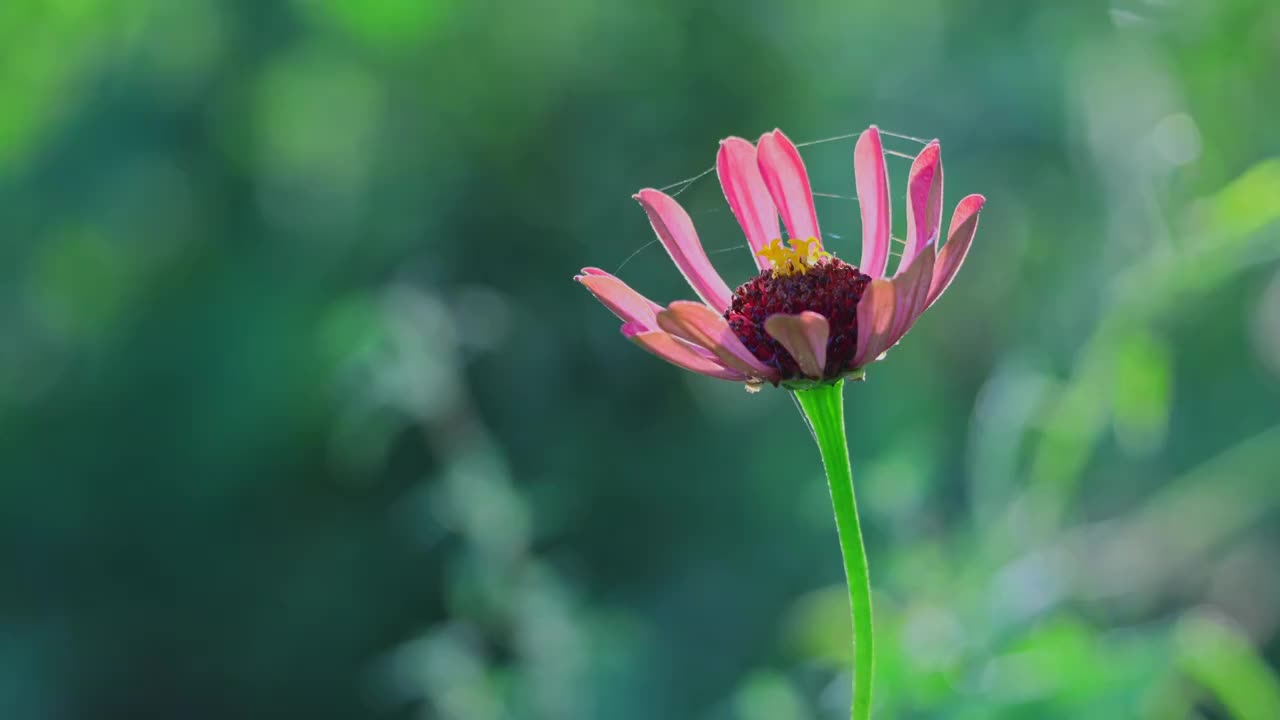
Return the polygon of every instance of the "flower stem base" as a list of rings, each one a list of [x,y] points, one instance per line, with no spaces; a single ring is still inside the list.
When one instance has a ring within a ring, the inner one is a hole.
[[[870,580],[853,487],[846,437],[843,406],[843,380],[833,383],[796,391],[794,395],[818,445],[828,480],[845,569],[854,634],[854,651],[852,720],[868,720],[870,716],[874,661],[874,652]]]

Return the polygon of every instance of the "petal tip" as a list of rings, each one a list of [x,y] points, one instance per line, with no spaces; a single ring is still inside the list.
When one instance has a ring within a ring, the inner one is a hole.
[[[620,332],[627,338],[631,338],[648,330],[650,330],[641,323],[633,321],[623,323],[620,327]]]
[[[650,198],[656,195],[661,196],[665,195],[661,191],[653,188],[643,188],[632,195],[632,198],[645,205],[652,204]]]

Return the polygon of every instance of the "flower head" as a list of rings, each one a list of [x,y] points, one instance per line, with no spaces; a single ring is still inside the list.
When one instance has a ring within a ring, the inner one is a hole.
[[[854,172],[862,219],[862,255],[857,267],[832,255],[823,243],[807,172],[797,147],[779,130],[764,134],[756,145],[738,137],[721,141],[716,168],[724,193],[753,253],[760,272],[732,292],[710,263],[687,213],[672,197],[651,188],[636,193],[660,241],[702,302],[676,301],[664,309],[603,270],[586,268],[575,278],[623,321],[622,333],[643,348],[680,367],[714,377],[757,385],[765,382],[797,389],[862,375],[864,368],[882,357],[946,289],[962,263],[975,233],[983,195],[968,195],[955,208],[945,245],[939,251],[943,180],[939,143],[929,142],[913,161],[908,180],[906,240],[893,277],[886,274],[892,241],[888,178],[880,132],[873,126],[861,134],[854,150]]]

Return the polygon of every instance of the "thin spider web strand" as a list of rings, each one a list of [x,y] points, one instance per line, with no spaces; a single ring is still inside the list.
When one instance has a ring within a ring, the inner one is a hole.
[[[706,251],[706,255],[716,255],[734,251],[739,251],[744,249],[749,250],[749,246],[745,244],[741,244],[739,245]]]
[[[662,193],[676,188],[680,188],[671,194],[672,198],[679,196],[707,175],[715,171],[716,167],[712,166],[696,175],[659,188]],[[860,131],[796,144],[797,147],[806,147],[855,138],[861,135]],[[613,273],[616,274],[636,256],[658,242],[656,238],[642,245],[624,259]],[[929,141],[913,136],[880,129],[881,134],[926,145]],[[825,193],[813,192],[814,196],[858,202],[856,198]],[[914,156],[891,150],[885,148],[884,153],[914,161]],[[729,248],[713,251],[707,254],[715,254],[742,247],[737,245],[737,248]],[[719,210],[709,210],[697,214],[702,215]],[[894,238],[892,239],[905,245],[905,241]],[[827,233],[833,238],[840,239],[837,235]]]
[[[804,142],[795,144],[798,147],[804,147],[831,142],[854,138],[859,136],[861,132],[853,133],[830,137],[818,140]]]
[[[670,189],[682,186],[680,190],[678,190],[671,195],[673,197],[677,196],[686,190],[699,180],[714,171],[714,166],[705,170],[697,175],[690,178],[673,183],[660,189],[660,191],[665,192]]]
[[[930,141],[920,138],[881,129],[879,133],[897,138],[916,142],[926,146]]]
[[[655,244],[659,242],[656,238],[649,241],[638,248],[627,257],[622,262],[615,270],[613,274],[615,275],[619,274],[623,267],[643,251]]]
[[[658,189],[663,192],[679,187],[680,189],[673,193],[672,197],[681,194],[698,181],[715,170],[715,165],[694,176],[673,183]],[[861,135],[861,131],[856,133],[850,133],[796,144],[796,147],[807,147],[826,143],[855,138]],[[910,140],[924,144],[926,141],[910,136],[881,130],[882,134],[904,139]]]
[[[674,188],[681,187],[670,196],[675,197],[689,189],[699,180],[716,169],[712,167],[693,177],[682,180],[659,189],[662,193]]]
[[[861,132],[845,134],[808,142],[798,143],[796,147],[804,147],[829,142],[849,139],[861,136]],[[917,137],[880,129],[879,132],[883,135],[918,143],[922,145],[927,145],[930,141]]]
[[[679,187],[680,189],[673,193],[672,198],[686,191],[699,180],[716,170],[714,165],[694,176],[670,184],[658,189],[663,192]],[[796,144],[796,147],[807,147],[832,142],[849,139],[860,136],[861,132],[840,135]],[[884,130],[879,130],[882,134],[923,144],[930,142],[916,137]],[[886,149],[885,153],[914,160],[914,156],[907,155],[902,153]]]

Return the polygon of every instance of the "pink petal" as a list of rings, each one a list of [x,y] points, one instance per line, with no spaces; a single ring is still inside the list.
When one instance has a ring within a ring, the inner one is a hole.
[[[926,307],[931,306],[947,288],[962,265],[977,229],[979,212],[984,205],[985,199],[983,195],[975,194],[966,197],[957,205],[949,227],[948,239],[938,256],[928,297]]]
[[[892,220],[887,169],[881,140],[878,128],[872,126],[861,134],[855,148],[854,155],[855,178],[862,221],[862,255],[860,270],[874,278],[884,277],[890,250],[891,224]]]
[[[652,302],[617,278],[611,275],[588,272],[595,268],[586,268],[583,275],[576,276],[575,280],[585,286],[599,301],[624,322],[637,324],[649,332],[658,328],[655,314],[663,308]]]
[[[803,240],[813,238],[821,241],[821,237],[809,179],[798,149],[779,129],[762,136],[758,144],[758,166],[766,186],[792,238]]]
[[[644,189],[634,196],[643,206],[657,235],[673,260],[693,289],[707,304],[721,312],[727,309],[730,303],[730,290],[711,264],[697,237],[693,224],[687,213],[675,200],[658,190]]]
[[[657,331],[656,313],[666,309],[644,297],[617,278],[598,268],[584,268],[582,275],[576,276],[575,280],[587,287],[603,304],[628,325],[636,326],[637,331]],[[685,341],[678,340],[692,351],[719,364],[713,353],[706,349]]]
[[[882,278],[874,278],[865,290],[857,305],[858,335],[854,366],[862,367],[876,361],[880,355],[890,346],[888,341],[894,315],[895,295],[892,282]]]
[[[823,377],[826,364],[827,345],[829,337],[829,323],[825,317],[815,312],[807,311],[795,315],[775,314],[766,319],[764,329],[789,352],[805,375],[815,379]]]
[[[933,245],[928,245],[915,259],[910,266],[892,280],[895,294],[895,312],[889,342],[890,348],[900,340],[924,311],[926,307],[926,300],[932,279],[936,253]]]
[[[718,361],[695,352],[691,345],[663,331],[646,331],[636,323],[627,323],[622,326],[622,333],[636,344],[664,360],[684,369],[717,378],[736,381],[748,381],[747,376],[721,365]]]
[[[778,214],[759,170],[756,147],[743,138],[731,137],[722,141],[717,158],[717,172],[727,201],[744,232],[758,267],[762,270],[770,269],[773,265],[769,260],[757,254],[774,239],[780,238]]]
[[[940,229],[943,185],[943,177],[939,144],[935,140],[927,145],[916,158],[909,173],[907,204],[907,234],[906,243],[897,273],[901,274],[925,247],[936,242]]]
[[[780,376],[776,370],[760,362],[739,340],[723,317],[707,306],[690,301],[678,301],[671,303],[668,309],[658,314],[657,321],[660,328],[674,335],[710,350],[727,366],[750,376],[765,379],[776,383]]]

